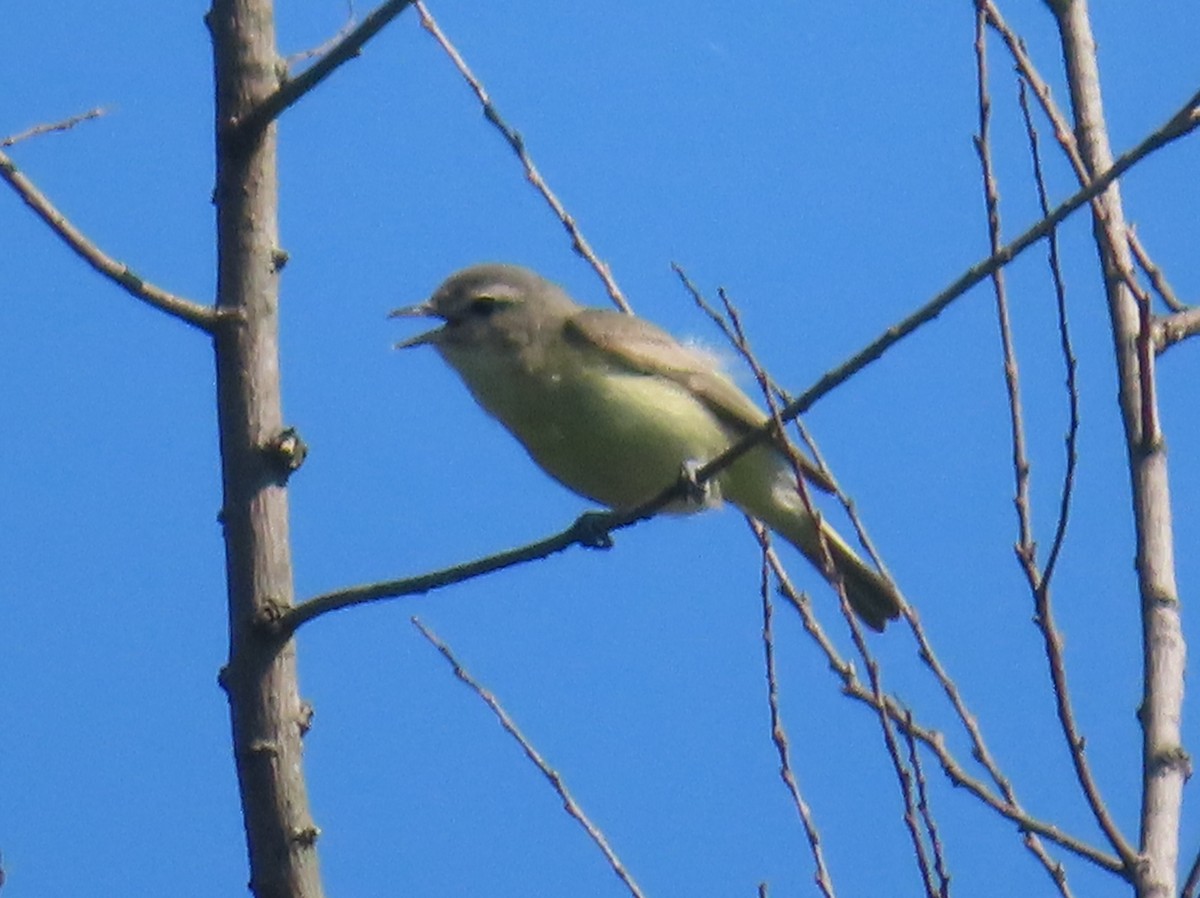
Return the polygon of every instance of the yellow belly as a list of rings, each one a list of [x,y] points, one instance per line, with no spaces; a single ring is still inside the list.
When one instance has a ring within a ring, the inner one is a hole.
[[[473,353],[470,359],[455,357],[452,362],[481,406],[508,428],[546,472],[573,491],[613,508],[629,508],[648,500],[679,479],[683,464],[708,461],[729,445],[734,438],[705,405],[684,388],[668,378],[634,373],[605,364],[586,364],[578,354],[558,366],[545,364],[531,371],[518,367],[507,357]]]

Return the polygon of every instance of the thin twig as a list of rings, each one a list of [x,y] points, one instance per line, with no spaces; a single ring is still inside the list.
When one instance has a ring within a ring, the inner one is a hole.
[[[781,447],[790,463],[796,487],[807,514],[813,518],[826,576],[835,587],[842,613],[849,627],[851,638],[866,668],[872,693],[877,701],[878,717],[885,746],[894,769],[905,807],[904,820],[914,848],[914,855],[929,898],[936,898],[933,872],[921,831],[913,774],[900,751],[892,721],[887,714],[880,669],[866,642],[857,618],[850,606],[841,573],[833,562],[819,512],[812,503],[805,481],[802,461],[795,447],[780,438]],[[729,324],[733,345],[753,372],[776,426],[777,434],[783,435],[783,423],[780,417],[780,409],[769,377],[751,349],[737,309],[722,288],[719,292]],[[713,315],[714,311],[677,265],[676,271],[699,305]],[[766,532],[759,523],[751,520],[751,526],[766,553],[768,544]]]
[[[1066,118],[1053,101],[1049,85],[1041,77],[1025,49],[1024,42],[1005,22],[993,0],[978,0],[977,4],[983,8],[993,29],[999,34],[1012,55],[1018,71],[1028,82],[1034,91],[1045,114],[1052,124],[1056,138],[1066,155],[1081,186],[1087,184],[1091,179],[1090,171],[1080,152],[1077,140]],[[1120,275],[1129,288],[1136,296],[1145,297],[1145,292],[1131,269],[1121,265]],[[1094,213],[1103,220],[1104,214],[1098,199],[1092,201]],[[1131,229],[1125,228],[1126,238],[1132,242]]]
[[[760,583],[763,619],[762,634],[772,741],[779,757],[781,777],[801,821],[815,865],[814,881],[821,893],[828,898],[834,898],[835,891],[821,845],[821,837],[810,807],[801,795],[791,762],[789,742],[780,711],[774,649],[773,612],[770,587],[770,568],[764,552]]]
[[[1190,307],[1179,298],[1160,267],[1152,260],[1137,234],[1135,227],[1131,224],[1127,228],[1127,235],[1130,247],[1139,265],[1146,274],[1155,290],[1170,310],[1176,312],[1183,312],[1188,311]]]
[[[1017,548],[1018,556],[1026,555],[1032,557],[1035,550],[1030,513],[1030,465],[1027,452],[1021,401],[1019,370],[1013,337],[1003,270],[997,270],[992,276],[1001,345],[1009,415],[1012,460],[1015,481],[1014,502],[1017,512],[1019,530]],[[975,39],[977,91],[979,114],[979,132],[975,144],[982,171],[990,248],[994,254],[1002,244],[999,208],[999,195],[992,164],[990,148],[990,115],[991,103],[987,88],[986,15],[980,3],[977,8]]]
[[[911,765],[916,753],[910,730],[906,743],[914,748],[908,758],[901,759],[898,743],[896,747],[897,758],[893,763],[897,770],[902,772],[903,795],[905,808],[904,821],[914,847],[918,869],[921,874],[927,898],[938,898],[947,884],[946,878],[935,880],[936,858],[932,863],[929,854],[932,846],[926,846],[928,831],[921,809],[923,794],[918,786],[919,778]],[[882,719],[890,721],[886,712],[881,712]]]
[[[932,871],[918,821],[917,799],[911,771],[901,755],[894,729],[899,720],[892,712],[894,700],[884,695],[878,663],[869,651],[857,620],[851,612],[841,582],[837,584],[843,607],[843,613],[849,624],[852,640],[867,669],[869,688],[861,683],[852,665],[842,660],[815,618],[808,602],[793,598],[795,594],[778,558],[771,546],[768,530],[757,520],[747,517],[747,522],[760,545],[765,560],[779,581],[783,593],[800,613],[806,630],[815,638],[826,654],[832,667],[842,675],[844,688],[849,692],[848,687],[851,682],[869,698],[868,704],[876,711],[886,748],[896,774],[905,808],[904,821],[914,848],[914,855],[928,898],[935,898]]]
[[[527,178],[547,202],[571,238],[573,249],[591,265],[603,282],[612,301],[623,312],[632,313],[631,307],[613,278],[609,266],[598,257],[573,218],[547,184],[528,153],[522,136],[502,118],[482,83],[473,73],[458,50],[449,40],[428,11],[424,3],[416,0],[415,5],[423,25],[447,54],[482,106],[485,118],[498,129],[522,164]]]
[[[67,219],[29,179],[21,173],[10,157],[0,151],[0,177],[12,187],[31,210],[49,226],[65,244],[97,272],[115,283],[132,296],[201,330],[211,333],[216,326],[219,316],[215,309],[172,294],[143,280],[126,265],[108,256]]]
[[[346,20],[336,33],[316,47],[296,53],[286,58],[285,62],[289,69],[295,64],[327,53],[342,40],[350,34],[357,22],[353,0],[347,0],[347,16]]]
[[[803,474],[801,460],[794,446],[781,439],[783,449],[791,467],[796,486],[807,514],[813,518],[826,576],[835,587],[841,611],[848,625],[853,643],[866,668],[871,691],[875,699],[881,734],[898,783],[905,808],[904,821],[914,848],[914,856],[929,898],[935,898],[933,872],[918,821],[917,799],[911,770],[901,754],[892,721],[887,713],[879,665],[868,647],[857,618],[851,609],[842,575],[833,562],[819,512],[812,503]],[[732,329],[734,346],[752,370],[779,434],[783,435],[783,423],[769,377],[751,349],[736,308],[722,288],[719,294]],[[760,525],[752,521],[752,528],[764,549],[764,558],[767,550],[767,535]],[[699,296],[699,292],[680,271],[685,284],[703,306],[707,306]]]
[[[794,587],[775,551],[765,541],[761,541],[782,595],[790,602],[800,615],[803,626],[823,653],[832,672],[838,677],[844,694],[879,711],[881,706],[897,726],[908,731],[934,754],[946,775],[954,785],[965,789],[980,801],[1017,825],[1020,830],[1041,836],[1115,874],[1125,875],[1126,869],[1120,859],[1062,831],[1057,827],[1031,816],[1018,804],[1009,787],[1005,797],[997,796],[981,781],[967,772],[947,747],[941,734],[911,721],[909,710],[889,696],[880,701],[860,679],[853,664],[843,658],[812,612],[811,601]],[[764,530],[754,529],[756,537]],[[1059,876],[1063,875],[1059,864]]]
[[[106,115],[108,110],[100,106],[87,111],[67,118],[57,122],[39,124],[19,133],[0,140],[0,149],[5,149],[18,143],[44,134],[67,131],[79,124]]]
[[[1149,154],[1186,135],[1200,126],[1200,91],[1193,96],[1161,126],[1128,151],[1115,159],[1112,165],[1018,237],[990,256],[972,266],[929,301],[893,326],[849,359],[827,372],[811,387],[782,410],[781,417],[787,422],[810,408],[818,399],[882,356],[889,349],[923,325],[936,318],[956,300],[999,268],[1008,264],[1030,247],[1045,237],[1072,213],[1106,190],[1115,181]],[[734,448],[738,457],[766,438],[766,433],[752,435]]]
[[[1199,850],[1193,861],[1181,892],[1180,898],[1194,898],[1197,886],[1200,885],[1200,852]]]
[[[927,784],[913,732],[913,719],[910,711],[907,717],[905,726],[900,728],[905,739],[908,750],[908,761],[915,775],[918,799],[918,808],[928,841],[934,857],[934,869],[938,877],[938,898],[949,898],[951,878],[945,860],[944,851],[936,821],[929,800]]]
[[[383,28],[411,4],[413,0],[387,0],[366,16],[362,22],[339,41],[319,60],[299,74],[285,79],[278,89],[241,120],[226,123],[223,132],[237,140],[246,140],[260,131],[324,80],[343,64],[358,56],[363,46]]]
[[[1018,806],[1011,784],[1002,773],[987,747],[977,721],[967,708],[956,685],[950,678],[940,663],[914,609],[906,608],[905,616],[918,643],[920,657],[936,678],[951,702],[972,741],[975,756],[985,766],[1011,806]],[[767,382],[765,373],[749,351],[736,319],[732,328],[728,327],[678,265],[674,269],[699,306],[719,324],[746,361],[762,386]],[[1069,895],[1062,866],[1051,858],[1036,836],[1026,829],[1026,844],[1045,867],[1064,895]],[[878,563],[878,555],[874,551],[851,505],[846,503],[862,539]],[[925,866],[927,884],[933,883]],[[816,636],[816,629],[808,627],[810,633]],[[849,615],[849,607],[843,607],[843,613]],[[922,856],[918,848],[917,858],[919,864]],[[728,302],[726,308],[736,313]],[[810,514],[816,512],[809,503]],[[778,413],[768,396],[774,412]],[[910,829],[916,839],[915,829]],[[908,819],[915,820],[915,814]]]
[[[577,821],[600,850],[614,872],[635,898],[644,898],[643,893],[610,846],[602,832],[593,824],[570,793],[561,775],[548,764],[528,739],[522,733],[494,695],[468,673],[452,652],[448,645],[417,618],[413,617],[410,621],[452,667],[455,676],[479,696],[497,718],[503,729],[518,742],[526,756],[542,773],[560,798],[567,813]]]
[[[792,422],[811,456],[811,466],[805,465],[804,478],[813,480],[821,489],[834,495],[842,506],[856,532],[859,542],[883,577],[899,592],[894,581],[857,512],[854,500],[843,490],[808,427],[798,416]],[[699,309],[705,313],[735,349],[739,345],[740,320],[737,332],[726,319],[703,295],[679,263],[674,262],[670,265]],[[746,359],[760,387],[768,397],[767,402],[777,412],[770,397],[775,396],[786,405],[791,403],[793,397],[780,387],[765,369],[752,360]],[[795,456],[796,448],[784,440],[780,444],[795,468],[801,466],[801,457]],[[732,319],[737,317],[737,308],[730,303],[724,289],[719,287],[719,294]],[[814,517],[818,512],[813,508]]]
[[[1077,442],[1079,427],[1079,394],[1077,382],[1077,362],[1071,341],[1066,302],[1066,290],[1060,262],[1058,237],[1056,229],[1047,238],[1048,263],[1055,288],[1057,318],[1065,372],[1065,385],[1068,401],[1068,428],[1065,440],[1065,470],[1060,495],[1059,509],[1054,536],[1040,580],[1049,587],[1065,537],[1068,525],[1078,459]],[[1026,88],[1027,82],[1022,78],[1019,82],[1019,103],[1022,110],[1030,147],[1033,172],[1040,206],[1045,213],[1048,205],[1048,197],[1042,167],[1038,135],[1032,119]]]
[[[1030,467],[1025,438],[1018,365],[1009,314],[1005,282],[1000,271],[993,278],[1007,394],[1015,486],[1014,503],[1018,521],[1018,533],[1015,552],[1018,563],[1031,579],[1031,587],[1037,596],[1036,577],[1036,546],[1034,541],[1029,483]],[[983,176],[990,245],[994,251],[1001,243],[998,193],[990,156],[990,99],[987,88],[985,2],[978,2],[977,10],[975,48],[976,52],[980,132],[976,141]],[[1052,862],[1047,855],[1027,839],[1026,844],[1039,858],[1062,893],[1066,896],[1066,880],[1059,873],[1060,867]],[[1065,680],[1055,680],[1056,703],[1070,708],[1068,695],[1059,693],[1059,687],[1066,689]],[[1081,742],[1072,744],[1072,750],[1082,746]],[[1053,241],[1056,231],[1052,230],[1048,236]]]

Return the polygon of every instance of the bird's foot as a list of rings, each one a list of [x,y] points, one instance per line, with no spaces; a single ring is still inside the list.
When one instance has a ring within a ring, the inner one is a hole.
[[[681,467],[680,480],[683,492],[682,501],[688,509],[697,508],[702,508],[714,503],[714,496],[710,481],[700,482],[696,474],[705,463],[697,459],[689,459],[684,461]]]
[[[588,548],[603,549],[609,549],[613,547],[614,541],[611,533],[613,517],[612,512],[593,511],[584,513],[577,519],[572,527],[576,541],[581,545]]]

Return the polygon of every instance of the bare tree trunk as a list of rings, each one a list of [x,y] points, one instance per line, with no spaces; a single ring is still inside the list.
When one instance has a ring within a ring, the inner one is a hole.
[[[1098,199],[1103,212],[1094,216],[1094,228],[1102,262],[1118,367],[1120,403],[1129,457],[1137,542],[1136,561],[1143,620],[1144,660],[1144,691],[1140,714],[1143,731],[1143,795],[1140,850],[1144,861],[1134,875],[1138,896],[1176,896],[1177,890],[1178,839],[1182,789],[1189,767],[1180,732],[1186,656],[1175,577],[1167,463],[1155,390],[1154,352],[1151,337],[1149,308],[1140,308],[1128,285],[1132,264],[1119,190],[1114,183]],[[1086,0],[1055,0],[1050,4],[1058,20],[1068,73],[1078,146],[1092,175],[1110,168],[1113,158],[1105,126],[1096,53]]]
[[[278,349],[278,281],[283,256],[278,247],[277,214],[276,125],[248,132],[237,125],[280,84],[271,0],[215,0],[207,20],[213,37],[216,87],[217,174],[215,195],[219,262],[217,296],[222,319],[215,340],[230,634],[230,657],[223,678],[230,704],[235,756],[247,838],[252,890],[258,898],[313,898],[322,894],[315,850],[317,830],[311,818],[302,768],[302,738],[307,718],[298,693],[294,642],[270,636],[263,623],[293,601],[285,468],[276,449],[283,430]]]

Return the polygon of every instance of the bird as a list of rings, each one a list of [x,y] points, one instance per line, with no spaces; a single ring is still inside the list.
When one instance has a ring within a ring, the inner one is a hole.
[[[659,327],[635,315],[580,305],[558,286],[530,269],[511,264],[483,263],[453,273],[423,302],[391,311],[390,318],[439,318],[441,326],[394,344],[399,349],[430,345],[459,376],[478,405],[511,433],[544,472],[575,493],[616,511],[634,509],[679,481],[682,473],[710,460],[749,433],[767,424],[769,417],[726,375],[714,355],[679,341]],[[854,612],[877,632],[900,614],[904,604],[894,583],[866,564],[832,526],[811,514],[797,487],[795,469],[779,446],[764,441],[719,472],[705,485],[703,501],[683,499],[665,510],[685,513],[728,502],[790,542],[827,578],[820,533]],[[825,491],[833,489],[828,477],[805,457],[794,452],[805,480]]]

